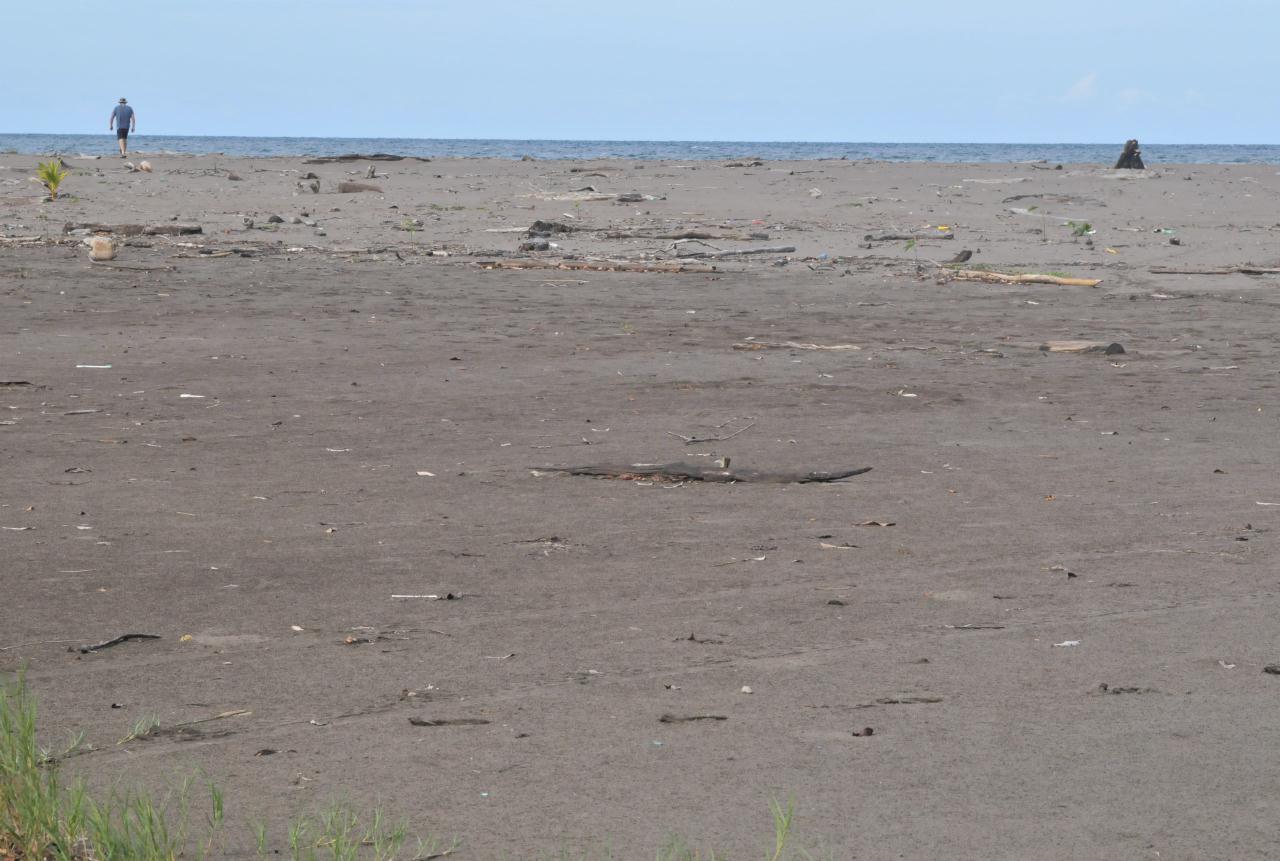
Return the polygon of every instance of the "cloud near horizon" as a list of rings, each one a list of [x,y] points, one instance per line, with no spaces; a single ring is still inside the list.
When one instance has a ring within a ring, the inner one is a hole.
[[[1081,102],[1093,100],[1097,95],[1099,77],[1097,72],[1090,72],[1076,82],[1063,93],[1061,100],[1065,102]]]

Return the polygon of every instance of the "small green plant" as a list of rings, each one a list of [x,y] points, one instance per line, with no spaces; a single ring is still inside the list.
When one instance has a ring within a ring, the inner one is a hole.
[[[920,267],[917,246],[918,246],[917,239],[911,239],[905,245],[904,250],[911,251],[913,254],[913,258],[917,271]]]
[[[395,861],[401,859],[439,858],[451,854],[460,846],[456,840],[446,846],[434,838],[415,838],[409,852],[403,852],[410,841],[407,823],[403,821],[388,822],[380,811],[376,811],[365,821],[348,801],[335,801],[314,816],[302,816],[292,822],[288,830],[288,857],[294,861],[345,861]],[[254,824],[253,829],[260,859],[269,857],[266,825]]]
[[[130,729],[130,732],[117,743],[117,745],[122,745],[132,741],[144,739],[150,736],[160,725],[159,719],[154,716],[145,716],[134,722]]]
[[[1076,237],[1083,237],[1093,232],[1093,226],[1087,222],[1082,222],[1068,221],[1067,226],[1071,231],[1072,235]]]
[[[30,180],[39,183],[44,186],[49,193],[51,199],[56,200],[58,196],[58,189],[64,179],[69,175],[69,171],[65,170],[57,160],[50,160],[49,162],[39,163],[37,167],[36,176]]]

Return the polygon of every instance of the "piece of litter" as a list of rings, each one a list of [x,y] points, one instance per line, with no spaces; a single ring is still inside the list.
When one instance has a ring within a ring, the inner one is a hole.
[[[421,476],[430,477],[434,477],[437,475],[432,472],[424,470],[417,470],[415,475]]]
[[[114,366],[110,364],[78,364],[74,367],[78,369],[110,369]]]
[[[326,452],[335,453],[345,453],[353,450],[349,448],[344,448],[340,449],[336,448],[325,448]]]
[[[1280,502],[1269,502],[1257,501],[1256,504],[1260,506],[1280,506]]]
[[[865,527],[891,527],[897,524],[893,522],[888,522],[873,520],[867,520],[854,525]]]
[[[297,625],[291,625],[290,627],[292,631],[299,632],[305,631],[302,627]]]
[[[1072,647],[1080,645],[1081,641],[1077,640],[1067,640],[1062,642],[1053,644],[1054,647]]]
[[[183,399],[203,399],[207,396],[202,395],[187,393],[182,393],[179,397]]]
[[[753,689],[749,686],[744,686],[740,689],[740,693],[745,694],[752,694],[754,693]]]
[[[1237,665],[1233,663],[1228,663],[1222,659],[1218,661],[1219,666],[1225,669],[1234,669]]]

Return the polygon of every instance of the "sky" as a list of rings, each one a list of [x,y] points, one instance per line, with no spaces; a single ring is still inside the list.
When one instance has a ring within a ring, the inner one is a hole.
[[[7,97],[0,133],[105,133],[110,110],[121,95],[138,110],[138,134],[525,139],[925,142],[1114,143],[1134,136],[1145,143],[1280,143],[1280,111],[1276,111],[1278,0],[951,0],[789,0],[633,0],[623,3],[600,0],[148,0],[66,0],[55,5],[18,1],[4,11],[6,43],[0,62]]]

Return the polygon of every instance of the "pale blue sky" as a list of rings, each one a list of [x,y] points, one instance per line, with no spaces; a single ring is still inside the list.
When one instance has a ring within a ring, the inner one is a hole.
[[[53,5],[20,1],[5,10],[6,48],[0,58],[0,76],[8,92],[0,132],[105,133],[108,113],[121,94],[137,108],[140,134],[552,139],[951,142],[1116,142],[1135,136],[1149,143],[1280,143],[1276,103],[1280,3],[1275,0],[992,0],[837,2],[833,0],[657,0],[623,3],[583,0],[221,0],[70,0]]]

